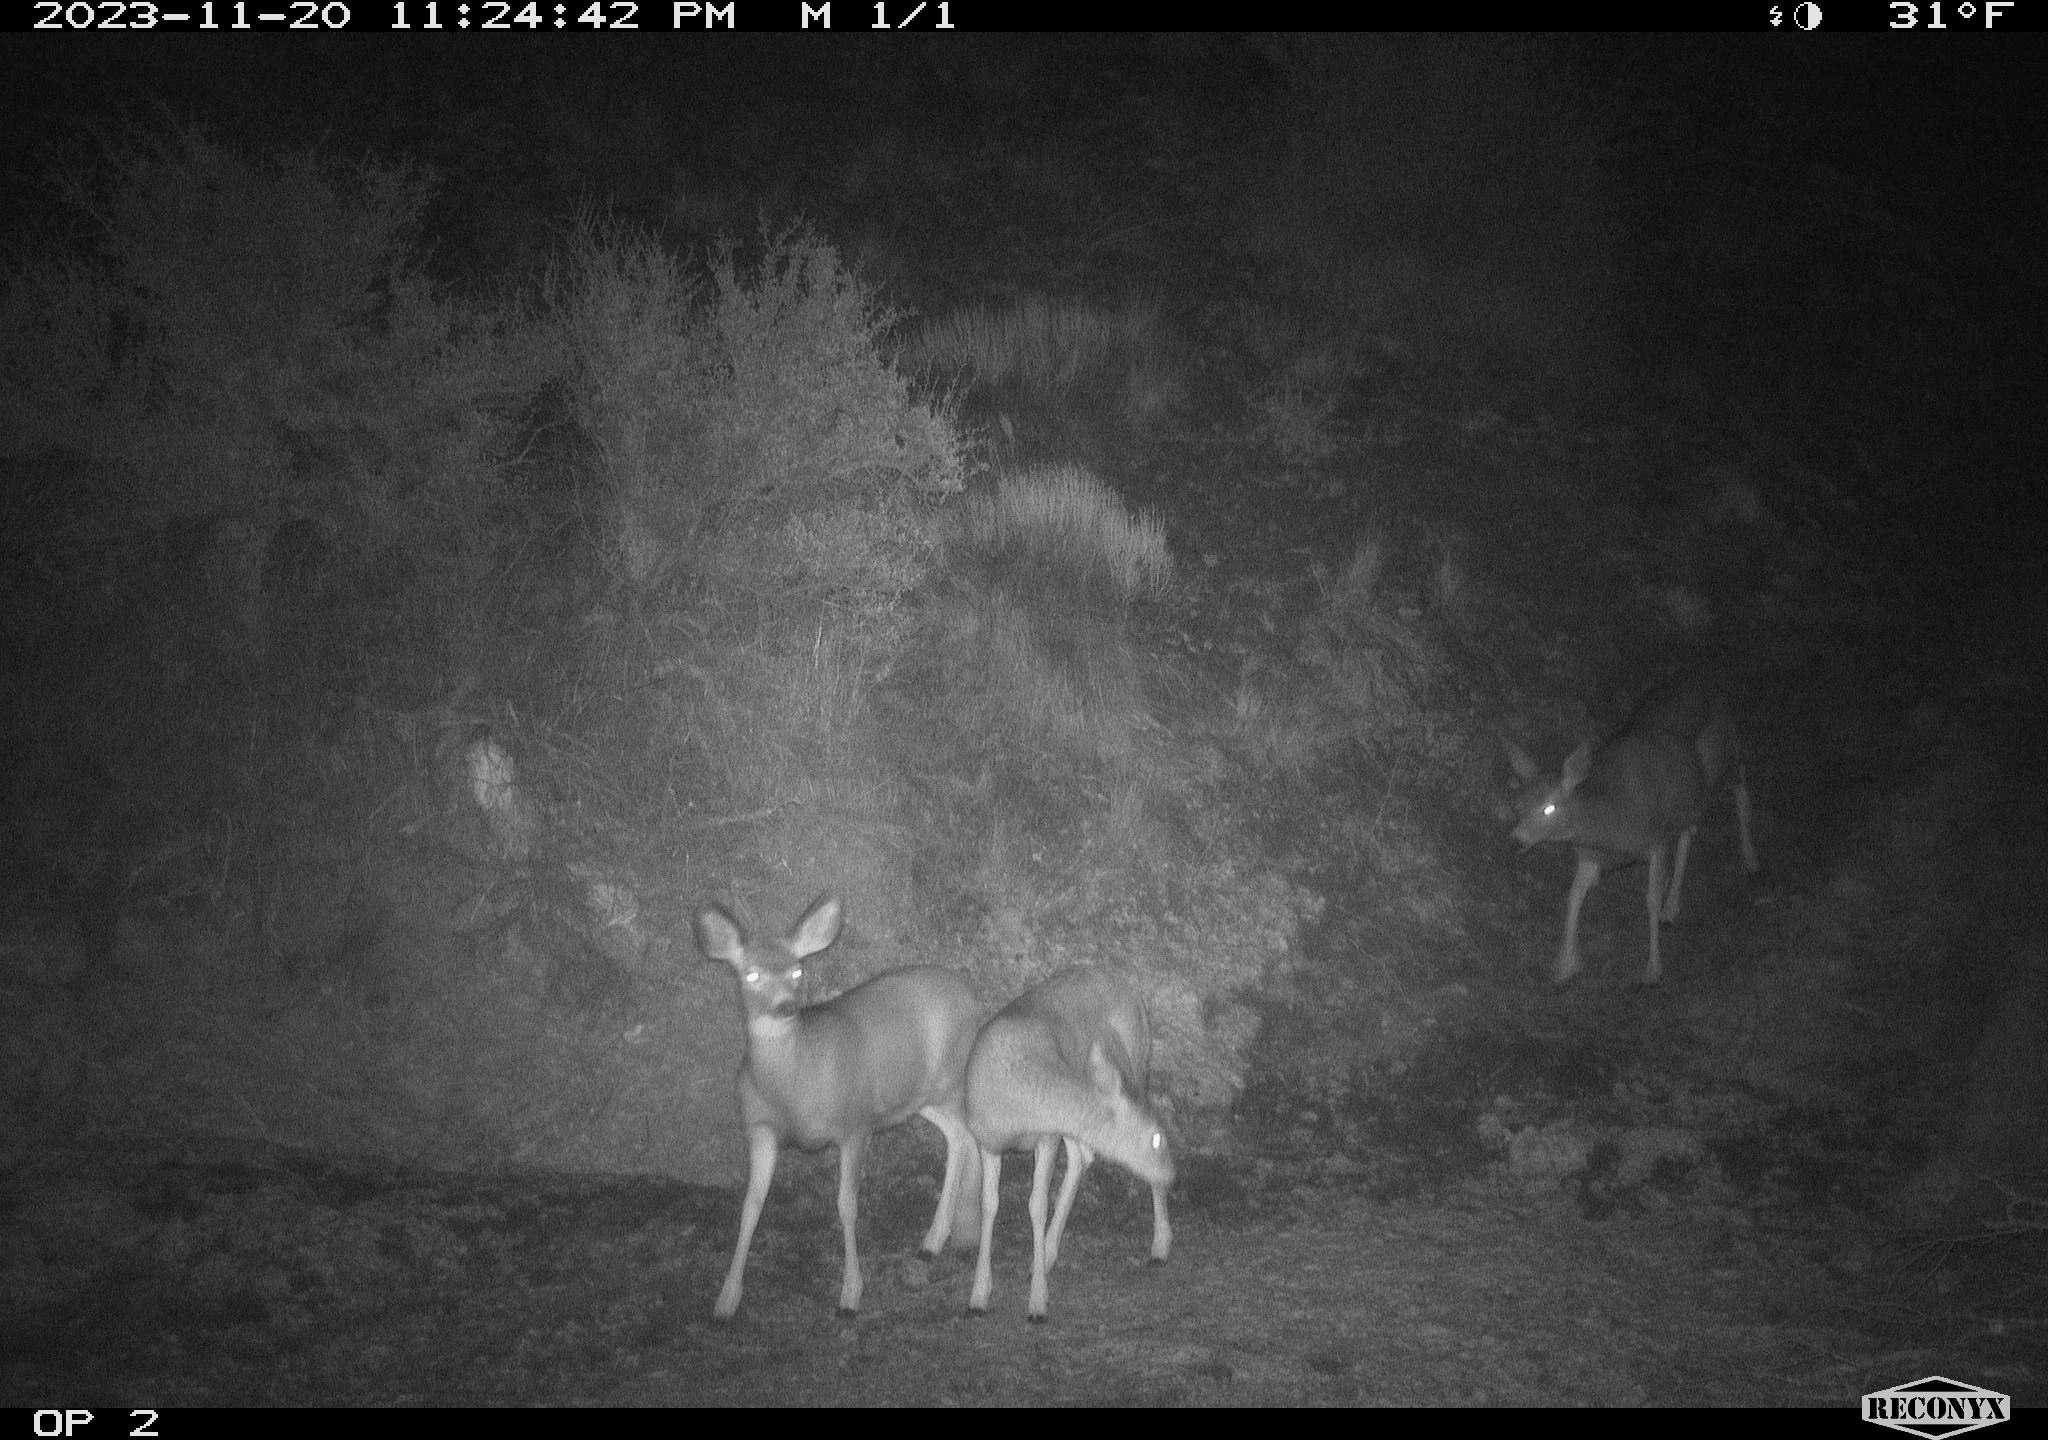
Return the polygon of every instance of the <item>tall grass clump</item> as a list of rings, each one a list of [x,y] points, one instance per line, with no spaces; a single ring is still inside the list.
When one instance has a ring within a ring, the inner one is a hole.
[[[994,385],[1016,383],[1047,396],[1058,397],[1084,375],[1106,363],[1121,348],[1150,334],[1149,315],[1142,312],[1112,313],[1078,302],[1055,302],[1034,295],[1006,306],[968,305],[926,322],[917,332],[915,352],[920,362],[967,373],[977,382]]]
[[[1078,301],[1055,301],[1034,295],[1007,305],[970,304],[920,324],[904,348],[906,364],[945,376],[967,388],[1015,387],[1046,402],[1063,402],[1083,381],[1094,382],[1116,401],[1116,410],[1132,428],[1143,429],[1176,411],[1185,400],[1187,388],[1179,358],[1167,338],[1157,305],[1140,299],[1112,311]]]
[[[1152,513],[1131,514],[1100,480],[1079,467],[1050,466],[1008,476],[964,507],[949,545],[947,567],[955,598],[944,643],[955,684],[1030,743],[1053,742],[1093,757],[1129,756],[1150,716],[1143,655],[1126,630],[1134,603],[1163,595],[1174,573],[1161,522]]]

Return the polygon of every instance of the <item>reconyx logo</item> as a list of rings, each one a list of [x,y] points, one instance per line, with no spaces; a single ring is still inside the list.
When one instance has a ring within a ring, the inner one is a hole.
[[[2005,1421],[2011,1415],[2010,1399],[2006,1395],[1963,1384],[1940,1376],[1928,1376],[1918,1381],[1862,1396],[1864,1420],[1932,1440],[1938,1440]]]

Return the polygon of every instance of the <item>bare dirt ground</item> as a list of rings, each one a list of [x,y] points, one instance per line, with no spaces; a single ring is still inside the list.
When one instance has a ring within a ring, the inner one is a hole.
[[[1022,1317],[1024,1236],[1011,1234],[990,1315],[966,1316],[967,1261],[911,1259],[918,1205],[883,1206],[873,1227],[868,1310],[855,1321],[835,1319],[836,1235],[822,1194],[795,1216],[786,1202],[758,1240],[742,1319],[722,1326],[707,1316],[730,1239],[731,1198],[685,1187],[537,1178],[476,1181],[335,1168],[299,1157],[256,1155],[168,1160],[52,1157],[43,1175],[16,1175],[12,1195],[79,1227],[77,1267],[95,1281],[10,1332],[12,1401],[40,1406],[645,1404],[1302,1405],[1837,1403],[1868,1386],[1876,1354],[1850,1309],[1855,1277],[1826,1260],[1848,1237],[1799,1215],[1752,1220],[1737,1206],[1665,1205],[1590,1223],[1575,1196],[1536,1196],[1477,1180],[1425,1198],[1378,1200],[1355,1184],[1307,1183],[1251,1195],[1252,1178],[1197,1168],[1182,1205],[1173,1261],[1147,1266],[1141,1196],[1082,1206],[1055,1281],[1051,1321],[1033,1326]],[[199,1294],[158,1259],[172,1245],[202,1249]],[[130,1258],[113,1265],[103,1245],[126,1240]]]

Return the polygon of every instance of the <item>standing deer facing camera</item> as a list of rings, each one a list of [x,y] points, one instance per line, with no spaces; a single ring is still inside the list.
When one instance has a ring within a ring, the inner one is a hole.
[[[962,976],[924,965],[887,971],[823,1003],[799,1007],[802,960],[827,948],[839,935],[843,907],[829,894],[814,902],[783,939],[751,940],[725,910],[710,906],[697,917],[696,938],[703,955],[729,965],[738,981],[747,1041],[736,1087],[749,1145],[749,1177],[735,1249],[713,1315],[730,1319],[741,1303],[745,1262],[784,1141],[805,1149],[837,1144],[840,1158],[838,1208],[845,1246],[839,1314],[856,1314],[863,1289],[856,1242],[859,1181],[869,1135],[920,1114],[942,1131],[948,1152],[937,1210],[921,1248],[936,1256],[954,1234],[965,1239],[975,1228],[979,1157],[965,1119],[965,1069],[981,1018],[978,1000]]]
[[[1099,1153],[1117,1162],[1151,1184],[1154,1220],[1152,1260],[1167,1260],[1172,1238],[1165,1195],[1176,1174],[1166,1138],[1145,1104],[1152,1035],[1142,1001],[1129,983],[1101,969],[1081,967],[1060,972],[1012,1002],[987,1023],[975,1044],[968,1070],[968,1119],[983,1160],[980,1249],[969,1308],[985,1312],[992,1290],[991,1250],[1003,1150],[1028,1147],[1036,1151],[1030,1207],[1034,1244],[1028,1319],[1043,1323],[1048,1309],[1047,1272],[1058,1260],[1061,1239],[1082,1175]],[[1063,1143],[1067,1162],[1049,1231],[1046,1209],[1054,1151]]]
[[[1582,968],[1576,938],[1581,906],[1603,869],[1640,858],[1646,861],[1649,952],[1644,985],[1662,981],[1658,923],[1676,921],[1690,844],[1709,794],[1731,774],[1742,864],[1752,874],[1760,867],[1750,834],[1751,806],[1731,711],[1719,688],[1700,677],[1680,677],[1651,690],[1622,729],[1596,751],[1582,742],[1563,763],[1559,775],[1545,775],[1514,743],[1503,741],[1511,764],[1524,787],[1513,837],[1526,848],[1543,843],[1570,843],[1577,851],[1577,868],[1567,902],[1564,934],[1553,972],[1556,983],[1568,982]],[[1676,855],[1665,891],[1666,862],[1675,839]]]

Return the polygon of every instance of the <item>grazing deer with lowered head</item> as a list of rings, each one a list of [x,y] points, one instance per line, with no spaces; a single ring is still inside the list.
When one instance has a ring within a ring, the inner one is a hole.
[[[1680,677],[1653,688],[1620,731],[1596,751],[1583,742],[1565,760],[1558,775],[1545,775],[1513,742],[1504,742],[1512,767],[1525,786],[1513,835],[1525,848],[1544,843],[1570,843],[1577,851],[1577,868],[1567,902],[1564,933],[1553,975],[1559,984],[1569,981],[1581,968],[1577,936],[1581,905],[1603,869],[1641,858],[1646,862],[1649,957],[1642,983],[1654,986],[1662,977],[1658,922],[1676,921],[1690,845],[1708,797],[1724,778],[1731,776],[1742,863],[1753,874],[1759,867],[1751,836],[1751,805],[1732,716],[1720,688],[1699,677]]]
[[[1165,1195],[1175,1176],[1170,1147],[1145,1102],[1152,1036],[1142,1002],[1131,984],[1103,970],[1085,967],[1060,972],[1000,1010],[981,1031],[968,1066],[968,1122],[982,1151],[981,1245],[969,1307],[985,1312],[992,1289],[991,1248],[1003,1151],[1027,1146],[1036,1150],[1030,1213],[1033,1231],[1033,1262],[1028,1317],[1043,1322],[1048,1308],[1047,1270],[1056,1264],[1064,1229],[1083,1173],[1099,1154],[1115,1161],[1152,1185],[1154,1262],[1168,1259],[1172,1236]],[[1063,1142],[1067,1163],[1049,1230],[1046,1211],[1054,1151]]]
[[[749,1146],[749,1175],[736,1247],[713,1313],[719,1320],[732,1317],[740,1304],[748,1251],[784,1141],[808,1149],[837,1144],[840,1158],[838,1209],[845,1247],[839,1313],[857,1313],[863,1289],[856,1242],[859,1181],[869,1135],[920,1114],[942,1131],[948,1152],[939,1203],[922,1249],[936,1256],[954,1234],[965,1240],[975,1227],[979,1157],[965,1120],[965,1069],[980,1022],[980,1003],[964,979],[950,971],[925,965],[887,971],[822,1003],[799,1007],[798,994],[804,959],[831,946],[841,929],[842,905],[829,894],[815,902],[782,939],[750,939],[725,910],[710,906],[697,917],[696,937],[703,954],[730,966],[738,982],[746,1037],[736,1088]]]

